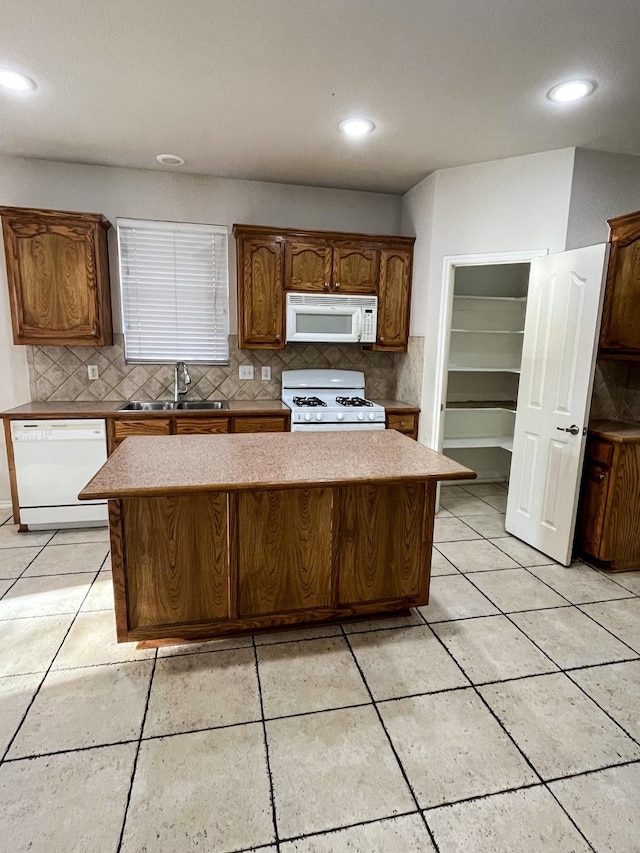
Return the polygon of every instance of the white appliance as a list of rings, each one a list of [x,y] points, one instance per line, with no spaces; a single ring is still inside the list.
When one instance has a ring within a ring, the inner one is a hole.
[[[345,343],[374,343],[376,339],[378,300],[376,296],[343,295],[300,293],[287,293],[286,302],[286,342]]]
[[[108,517],[106,501],[79,502],[77,495],[107,459],[105,420],[87,419],[62,420],[64,419],[12,421],[11,426],[20,516],[21,523],[35,529],[86,526],[106,526]]]
[[[364,398],[364,374],[359,371],[325,369],[283,370],[282,377],[282,400],[292,410],[291,421],[291,431],[379,430],[385,429],[385,411],[383,407]]]

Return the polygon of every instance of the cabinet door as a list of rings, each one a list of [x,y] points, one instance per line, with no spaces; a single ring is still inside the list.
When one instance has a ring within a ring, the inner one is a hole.
[[[239,492],[234,500],[237,515],[232,536],[236,535],[239,584],[239,616],[244,617],[256,615],[325,608],[333,605],[335,598],[332,568],[332,525],[333,491],[328,488],[310,488]]]
[[[274,416],[250,417],[235,417],[233,420],[233,433],[283,432],[287,431],[285,416],[276,415]]]
[[[302,292],[309,291],[329,291],[331,284],[331,266],[332,254],[330,244],[325,240],[320,239],[294,240],[287,239],[285,243],[285,261],[284,284],[285,289]]]
[[[275,237],[253,237],[248,236],[238,239],[238,331],[240,348],[269,349],[284,349],[284,306],[282,256],[282,240]]]
[[[410,290],[412,253],[404,249],[394,250],[384,248],[381,252],[379,290],[377,340],[375,349],[405,352],[407,348],[409,327]]]
[[[193,417],[186,417],[178,416],[175,420],[175,431],[177,435],[194,434],[225,434],[229,432],[229,425],[230,419],[227,417],[211,418]]]
[[[614,554],[608,555],[604,539],[605,519],[611,472],[609,468],[592,459],[586,459],[583,477],[580,511],[579,515],[577,541],[579,548],[582,552],[599,560],[608,560],[613,558]]]
[[[612,229],[612,244],[608,266],[600,340],[601,356],[626,356],[640,358],[640,286],[640,212],[610,221]]]
[[[376,293],[378,282],[378,248],[352,242],[339,242],[333,244],[333,291],[340,293]]]
[[[108,449],[110,454],[126,438],[132,436],[142,436],[165,435],[170,434],[171,419],[165,418],[131,419],[122,419],[114,418],[108,426]]]
[[[26,211],[17,214],[3,213],[3,226],[13,323],[14,343],[40,345],[103,345],[111,343],[111,329],[108,269],[105,234],[98,215],[72,216],[61,213],[57,218],[53,212]]]
[[[336,550],[339,573],[339,604],[392,600],[418,596],[426,593],[426,556],[431,545],[435,483],[404,483],[397,485],[359,485],[338,489]]]
[[[229,614],[229,581],[227,523],[227,493],[207,493],[185,496],[129,498],[122,501],[122,524],[124,559],[127,570],[127,626],[129,631],[142,630],[162,626],[166,636],[172,636],[170,627],[201,621],[227,618]]]

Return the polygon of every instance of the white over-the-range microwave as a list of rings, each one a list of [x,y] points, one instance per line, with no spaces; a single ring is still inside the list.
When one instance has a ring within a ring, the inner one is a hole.
[[[287,293],[286,302],[286,342],[342,343],[376,343],[378,300],[376,296],[318,294],[306,293]]]

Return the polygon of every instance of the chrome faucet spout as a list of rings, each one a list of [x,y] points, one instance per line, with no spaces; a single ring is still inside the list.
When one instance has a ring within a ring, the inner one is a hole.
[[[174,371],[174,402],[178,403],[184,400],[188,392],[188,388],[191,383],[191,379],[188,370],[187,365],[181,361],[176,363]],[[182,377],[183,387],[180,387],[180,380]]]

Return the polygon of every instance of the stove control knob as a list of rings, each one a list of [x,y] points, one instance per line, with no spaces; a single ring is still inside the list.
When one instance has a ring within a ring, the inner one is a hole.
[[[323,418],[323,416],[321,412],[317,412],[315,415],[315,419],[320,422]]]
[[[357,416],[358,420],[363,421],[365,416],[364,417],[364,413],[360,412]]]
[[[311,413],[305,413],[304,417],[305,421],[309,421],[313,418],[312,417]]]
[[[344,415],[342,412],[338,412],[336,416],[338,421],[340,421],[344,420]]]
[[[373,413],[369,413],[368,418],[370,421],[374,421],[375,419],[375,414]]]

